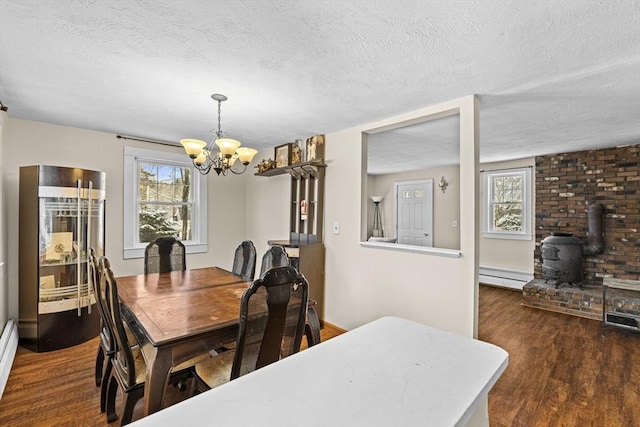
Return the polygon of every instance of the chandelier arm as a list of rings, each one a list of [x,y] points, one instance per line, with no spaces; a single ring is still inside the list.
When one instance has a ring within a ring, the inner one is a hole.
[[[241,171],[237,171],[230,167],[229,170],[234,174],[238,175],[244,173],[246,171],[247,167],[248,166],[243,163],[242,163],[244,167],[243,168]]]
[[[212,163],[208,161],[208,165],[204,166],[206,165],[200,164],[201,165],[196,164],[195,159],[192,160],[194,166],[199,172],[200,174],[205,175],[209,173],[212,166]]]

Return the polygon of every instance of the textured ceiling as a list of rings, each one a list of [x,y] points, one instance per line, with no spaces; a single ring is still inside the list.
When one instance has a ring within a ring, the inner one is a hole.
[[[209,140],[216,123],[216,105],[209,96],[221,92],[230,98],[222,107],[222,131],[256,149],[270,147],[319,133],[329,133],[471,94],[479,95],[481,112],[481,161],[495,161],[559,152],[640,142],[640,0],[522,1],[389,1],[310,0],[306,1],[88,0],[49,1],[0,0],[0,100],[9,107],[8,116],[173,142],[188,136]],[[410,141],[417,147],[401,149],[410,156],[395,158],[394,164],[409,168],[414,159],[420,159],[420,168],[451,163],[457,152],[455,120],[371,137],[372,151],[388,151],[374,145],[401,147]]]

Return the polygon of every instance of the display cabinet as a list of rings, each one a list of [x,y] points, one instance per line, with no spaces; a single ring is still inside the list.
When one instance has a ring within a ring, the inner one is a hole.
[[[99,331],[100,317],[95,304],[95,296],[90,278],[87,257],[89,247],[93,247],[99,256],[104,254],[105,236],[105,194],[106,174],[101,172],[72,168],[39,165],[20,167],[19,226],[19,330],[22,345],[35,351],[49,351],[76,345],[97,336]]]

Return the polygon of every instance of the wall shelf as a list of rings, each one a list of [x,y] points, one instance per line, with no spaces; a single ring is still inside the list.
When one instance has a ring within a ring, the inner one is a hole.
[[[322,161],[315,161],[304,162],[283,167],[269,169],[262,172],[256,172],[255,175],[268,177],[285,174],[290,174],[293,178],[298,179],[301,177],[307,177],[311,176],[317,178],[319,175],[319,168],[324,168],[327,166]]]

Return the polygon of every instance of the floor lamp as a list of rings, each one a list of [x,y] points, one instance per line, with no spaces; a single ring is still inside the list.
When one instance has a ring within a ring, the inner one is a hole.
[[[374,209],[373,227],[372,228],[373,237],[384,237],[380,209],[380,204],[384,196],[372,196],[371,198],[375,206]]]

